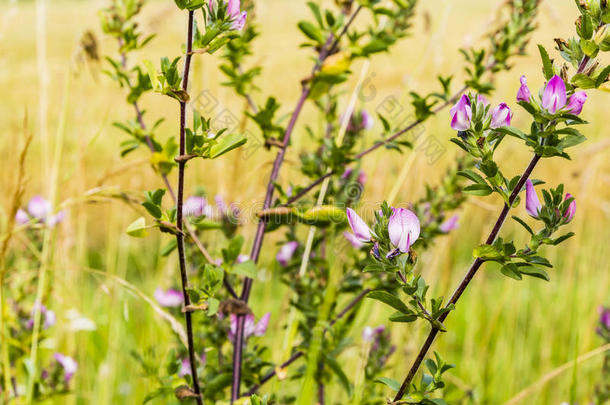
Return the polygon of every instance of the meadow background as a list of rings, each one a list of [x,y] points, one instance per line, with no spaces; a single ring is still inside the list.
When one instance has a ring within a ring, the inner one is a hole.
[[[66,404],[139,404],[155,383],[140,377],[140,369],[129,354],[132,349],[155,347],[160,357],[173,336],[168,326],[140,296],[151,296],[157,286],[172,287],[178,282],[177,258],[159,259],[156,252],[170,237],[153,234],[146,239],[131,239],[124,230],[141,213],[117,199],[85,198],[93,189],[136,196],[161,184],[148,164],[148,151],[141,150],[122,160],[117,145],[126,138],[112,123],[130,117],[131,111],[120,89],[101,72],[106,62],[82,62],[78,45],[85,31],[92,30],[99,42],[99,55],[116,55],[116,41],[101,34],[96,12],[108,4],[102,0],[65,0],[41,1],[3,0],[0,4],[0,169],[2,219],[4,223],[25,122],[35,138],[27,163],[27,199],[36,194],[48,196],[55,188],[68,214],[55,237],[49,279],[54,288],[49,305],[59,315],[53,338],[44,343],[40,356],[47,359],[57,349],[74,356],[81,365],[73,383],[74,393],[58,400]],[[495,267],[487,266],[481,271],[447,322],[448,331],[434,345],[446,359],[460,365],[449,377],[452,382],[473,392],[475,404],[502,404],[555,369],[602,345],[595,333],[599,305],[610,304],[609,248],[610,184],[610,140],[608,128],[610,93],[591,92],[582,116],[592,123],[582,129],[589,142],[574,150],[571,163],[557,159],[542,162],[533,177],[544,178],[553,186],[562,181],[576,198],[578,211],[570,227],[577,236],[547,254],[555,266],[550,284],[533,278],[519,282],[503,277]],[[490,26],[498,2],[478,0],[421,0],[411,35],[389,53],[373,58],[366,88],[376,93],[357,106],[373,112],[387,96],[397,96],[408,110],[409,90],[426,91],[437,87],[436,74],[455,74],[454,90],[460,87],[462,60],[458,47],[479,42]],[[268,93],[280,96],[284,115],[290,112],[300,92],[299,80],[309,72],[310,52],[297,46],[303,40],[295,24],[308,15],[303,0],[258,0],[257,13],[261,31],[252,60],[265,68],[258,84],[264,91],[252,95],[261,104]],[[377,152],[366,157],[362,165],[368,177],[364,202],[379,203],[397,186],[397,202],[415,201],[424,193],[424,180],[434,183],[461,152],[447,141],[452,136],[447,111],[425,122],[425,135],[435,137],[447,150],[434,164],[421,152]],[[471,248],[484,238],[501,205],[495,198],[472,198],[463,210],[460,229],[443,238],[421,258],[420,265],[429,283],[438,286],[440,294],[449,295],[471,261]],[[210,195],[220,194],[244,207],[260,206],[274,154],[261,148],[251,155],[239,150],[218,161],[192,163],[187,178],[187,192],[203,186]],[[520,74],[527,74],[532,90],[543,84],[536,42],[552,48],[552,38],[571,35],[577,12],[572,0],[546,0],[539,11],[539,26],[528,48],[529,56],[515,59],[511,72],[498,74],[492,104],[505,100],[513,107]],[[522,404],[585,403],[600,375],[602,356],[597,356],[536,387]],[[186,17],[169,0],[147,2],[141,21],[144,32],[159,34],[138,58],[151,60],[180,54]],[[255,284],[252,305],[255,314],[273,312],[266,342],[271,344],[284,325],[289,295],[276,278],[274,234],[267,242],[261,263],[267,269]],[[239,117],[244,103],[223,86],[216,57],[194,58],[191,94],[208,90],[230,111]],[[428,330],[394,326],[393,339],[398,346],[387,375],[401,379]],[[163,139],[178,134],[178,107],[172,99],[149,94],[142,101],[148,115],[166,117],[159,133]],[[303,115],[280,180],[298,182],[298,151],[310,147],[302,124],[321,122],[310,105]],[[380,304],[366,303],[357,323],[360,327],[386,324],[388,312]],[[517,174],[527,163],[528,157],[510,140],[498,159]],[[511,221],[502,232],[523,241],[525,234]],[[252,209],[242,234],[251,242],[255,223]],[[357,345],[341,358],[347,364],[357,364]],[[36,278],[38,268],[19,268],[16,276]],[[524,125],[527,116],[517,106],[513,125]],[[337,403],[345,399],[339,388],[327,394]],[[405,163],[410,165],[407,177],[396,183]],[[280,350],[268,353],[275,362],[283,361]],[[134,285],[139,293],[117,282],[115,276]],[[22,238],[16,238],[14,249],[26,249]],[[378,122],[370,137],[377,137],[381,127]],[[93,321],[82,330],[83,318]],[[205,240],[214,252],[214,239]]]

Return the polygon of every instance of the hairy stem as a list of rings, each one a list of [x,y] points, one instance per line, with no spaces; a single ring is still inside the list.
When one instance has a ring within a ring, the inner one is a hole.
[[[485,243],[492,244],[496,239],[504,223],[513,204],[522,188],[540,159],[540,155],[534,155],[512,192],[509,198],[509,204],[505,204],[488,237]],[[418,354],[393,401],[397,402],[405,395],[414,377],[436,337],[440,329],[433,327]],[[456,304],[484,262],[484,260],[477,258],[473,263],[448,302],[447,306]],[[446,312],[438,318],[438,322],[443,323],[450,312]]]
[[[185,307],[191,304],[187,291],[188,285],[188,278],[186,266],[183,226],[183,208],[185,168],[186,162],[183,161],[178,163],[178,191],[176,204],[177,208],[177,220],[176,224],[179,231],[176,237],[179,257],[179,263],[184,301]],[[185,318],[189,359],[194,392],[197,396],[196,398],[198,405],[203,405],[203,401],[197,375],[197,362],[194,345],[193,337],[192,316],[192,312],[185,312]],[[193,36],[194,14],[193,10],[188,12],[188,24],[186,44],[186,52],[182,84],[182,90],[186,92],[188,88],[188,83],[190,70]],[[180,101],[180,131],[179,135],[180,147],[180,155],[185,154],[186,132],[186,102]]]

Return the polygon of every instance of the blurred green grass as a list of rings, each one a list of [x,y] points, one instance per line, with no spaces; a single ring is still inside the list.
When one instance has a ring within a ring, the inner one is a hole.
[[[607,121],[609,94],[591,93],[583,114],[591,123],[583,131],[590,141],[573,153],[573,161],[545,161],[533,175],[555,185],[562,181],[577,199],[578,211],[571,228],[578,235],[557,249],[548,252],[555,267],[550,284],[533,279],[515,283],[490,266],[481,271],[446,324],[449,330],[434,347],[458,367],[453,374],[456,383],[473,389],[479,404],[501,404],[548,372],[601,345],[595,333],[598,306],[610,302],[608,231],[610,174]],[[0,4],[0,20],[0,131],[1,184],[13,185],[15,157],[25,115],[37,138],[28,161],[28,194],[46,194],[52,141],[55,135],[65,88],[69,92],[68,117],[60,176],[60,200],[77,198],[94,187],[105,186],[137,193],[160,185],[147,164],[148,152],[140,151],[123,161],[116,145],[125,138],[110,123],[130,117],[131,111],[123,101],[124,94],[101,72],[101,65],[78,63],[75,57],[83,31],[92,30],[100,42],[101,55],[116,53],[116,44],[99,31],[96,12],[105,5],[105,1],[47,1],[45,62],[37,58],[37,3],[8,1]],[[152,388],[127,353],[137,347],[156,347],[161,358],[166,353],[165,342],[174,341],[170,329],[144,302],[109,279],[90,274],[86,268],[101,269],[126,279],[150,296],[157,285],[169,286],[176,278],[176,261],[154,257],[164,238],[129,239],[123,230],[138,214],[116,201],[72,206],[58,236],[52,270],[53,287],[52,306],[60,316],[52,346],[76,355],[81,367],[75,381],[75,394],[61,399],[61,403],[96,404],[139,403]],[[436,74],[456,74],[454,88],[458,88],[463,63],[457,49],[465,44],[480,43],[498,2],[442,0],[420,4],[412,36],[395,47],[392,53],[374,58],[369,74],[377,96],[359,106],[373,111],[386,96],[395,95],[407,105],[409,90],[426,91],[436,88]],[[301,40],[295,24],[307,14],[303,1],[267,0],[258,2],[257,16],[262,30],[253,59],[265,68],[259,84],[263,91],[253,97],[261,103],[267,94],[276,94],[283,104],[282,113],[289,113],[299,93],[299,80],[309,71],[309,51],[297,47]],[[427,280],[443,295],[449,295],[471,260],[471,247],[483,239],[499,209],[498,200],[473,200],[465,207],[461,228],[424,254],[419,264]],[[187,191],[201,184],[210,192],[245,205],[260,201],[273,156],[261,149],[248,159],[238,152],[217,162],[198,162],[187,172]],[[516,60],[514,69],[497,77],[493,102],[507,100],[512,106],[520,74],[527,74],[532,89],[543,84],[535,43],[552,47],[552,38],[572,33],[575,11],[572,0],[545,2],[540,11],[540,27],[528,49],[529,56]],[[141,23],[145,31],[159,34],[138,58],[155,60],[164,55],[178,55],[183,38],[184,18],[169,1],[148,3]],[[411,175],[400,189],[398,201],[411,202],[423,194],[422,178],[434,182],[460,153],[450,145],[446,111],[425,123],[427,133],[444,142],[448,151],[432,166],[421,153],[415,157]],[[599,356],[552,380],[522,403],[555,404],[569,400],[571,390],[581,403],[591,393],[602,364]],[[366,158],[363,165],[369,178],[364,201],[379,202],[388,195],[407,157],[382,151]],[[269,343],[281,332],[288,303],[285,289],[273,278],[255,283],[253,307],[256,314],[272,310],[272,328],[264,339]],[[231,111],[238,115],[243,103],[219,84],[224,80],[217,68],[217,58],[196,58],[191,93],[209,90]],[[401,379],[427,330],[394,326],[393,337],[399,348],[386,375]],[[168,98],[147,95],[143,101],[148,117],[165,116],[161,134],[163,138],[177,134],[177,105]],[[299,121],[301,125],[279,181],[298,181],[297,151],[309,146],[303,124],[320,122],[310,105]],[[516,142],[508,141],[500,159],[515,175],[526,165],[528,156]],[[378,305],[368,303],[359,318],[359,326],[385,324],[388,313]],[[95,332],[72,332],[66,314],[72,309],[96,322]],[[48,123],[42,129],[39,111],[42,101],[40,71],[48,75]],[[273,237],[269,239],[262,263],[273,273]],[[523,240],[519,227],[509,223],[502,233]],[[525,125],[527,116],[515,108],[515,125]],[[356,348],[341,359],[349,364],[357,364]],[[243,234],[251,240],[253,228],[251,220]],[[339,390],[330,393],[338,402],[345,400]],[[9,195],[2,193],[3,207],[7,207]],[[281,361],[279,352],[270,354],[273,361]],[[66,87],[71,70],[77,71]],[[43,349],[43,358],[53,351]]]

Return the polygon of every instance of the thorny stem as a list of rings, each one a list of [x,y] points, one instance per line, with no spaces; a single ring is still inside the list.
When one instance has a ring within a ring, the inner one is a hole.
[[[183,295],[185,307],[191,304],[187,291],[188,285],[188,278],[186,266],[183,226],[183,206],[185,170],[186,162],[178,162],[178,191],[176,204],[177,206],[177,218],[176,225],[179,231],[176,235],[177,243]],[[192,312],[185,312],[185,319],[189,357],[193,387],[198,405],[203,405],[203,401],[197,375],[197,363],[195,352],[193,337],[192,316]],[[188,24],[186,44],[186,52],[182,82],[182,90],[186,92],[188,88],[188,82],[189,78],[193,37],[194,15],[194,11],[189,11],[188,16]],[[180,147],[180,155],[185,154],[186,132],[186,102],[180,101],[180,131],[179,135]]]
[[[492,230],[486,241],[488,245],[494,242],[517,196],[542,156],[534,155],[534,156],[513,190],[509,198],[509,204],[505,204],[503,209]],[[415,375],[437,335],[440,329],[433,327],[429,334],[413,364],[394,399],[394,403],[400,400],[408,389]],[[476,274],[478,270],[484,262],[481,258],[477,258],[473,263],[462,281],[452,296],[447,305],[455,305]],[[588,56],[584,56],[579,65],[577,73],[582,73],[590,60]],[[449,314],[449,310],[440,316],[438,321],[442,324]]]
[[[505,204],[494,226],[485,243],[492,244],[496,239],[505,221],[510,210],[520,191],[542,156],[535,154],[513,190],[509,198],[509,203]],[[393,401],[396,402],[400,400],[407,391],[416,373],[440,330],[439,328],[433,327],[418,354],[415,360],[402,384]],[[455,305],[470,283],[485,260],[477,258],[473,263],[465,276],[448,302],[446,306]],[[438,319],[439,323],[443,323],[450,312],[444,312]]]
[[[214,260],[194,231],[192,227],[187,223],[185,223],[186,228],[189,235],[205,259],[209,263],[214,263]],[[136,119],[141,129],[146,131],[147,127],[143,118],[143,114],[136,99],[132,104],[136,115]],[[162,173],[160,174],[165,186],[169,193],[175,205],[177,202],[176,195],[166,174]],[[234,289],[228,280],[229,279],[223,278],[223,283],[228,292],[235,298],[238,297]],[[155,147],[149,134],[147,133],[144,138],[149,150],[154,153],[155,151]],[[127,65],[127,58],[125,52],[121,51],[120,55],[121,59],[121,64],[124,69]],[[122,38],[118,39],[120,49],[122,46]]]
[[[264,202],[263,209],[269,209],[273,201],[273,195],[275,184],[285,157],[286,150],[288,146],[298,118],[309,95],[311,90],[310,83],[305,82],[300,96],[284,134],[282,141],[282,146],[276,156],[268,183]],[[240,397],[241,369],[243,355],[245,316],[242,315],[237,318],[237,324],[236,337],[234,345],[233,364],[233,377],[231,393],[231,403]],[[321,48],[317,62],[313,68],[309,80],[313,80],[316,73],[318,73],[327,57],[336,51],[340,40],[346,33],[350,25],[351,25],[363,6],[359,6],[344,27],[338,36],[333,40],[333,35],[329,36],[324,46]],[[253,262],[258,262],[266,227],[266,221],[263,218],[258,224],[250,257]],[[249,300],[253,281],[251,278],[246,278],[244,282],[244,287],[241,295],[241,299],[246,302]]]

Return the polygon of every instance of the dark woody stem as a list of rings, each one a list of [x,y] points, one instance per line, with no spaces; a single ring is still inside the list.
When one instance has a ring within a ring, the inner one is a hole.
[[[215,262],[194,231],[187,223],[185,226],[189,235],[207,262],[212,264]],[[135,113],[137,122],[142,130],[146,130],[147,127],[144,121],[142,112],[137,101],[132,102]],[[175,205],[177,202],[176,194],[166,174],[161,173],[161,177]],[[230,294],[237,299],[237,295],[234,290],[228,279],[224,278],[223,281],[225,287]],[[154,153],[155,151],[154,145],[149,134],[145,134],[145,141],[150,151]],[[127,57],[124,51],[120,53],[122,67],[126,69],[127,63]],[[118,39],[120,49],[123,42],[121,38]]]
[[[509,198],[509,204],[505,204],[494,226],[485,243],[492,244],[496,239],[505,221],[510,210],[520,191],[531,174],[541,157],[535,154],[513,190]],[[400,400],[407,391],[427,353],[440,330],[441,329],[433,327],[418,354],[393,401],[396,402]],[[456,304],[484,262],[484,260],[477,258],[473,263],[465,276],[448,302],[447,306]],[[450,312],[446,312],[438,318],[439,323],[443,323]]]
[[[270,178],[268,182],[263,206],[263,210],[271,208],[275,185],[292,135],[298,119],[311,90],[311,84],[326,58],[335,52],[338,47],[340,40],[345,34],[363,7],[359,6],[352,15],[340,33],[336,36],[330,35],[320,51],[319,56],[308,80],[304,82],[300,96],[284,134],[280,149],[276,156]],[[241,369],[243,355],[245,316],[241,315],[237,319],[237,326],[233,357],[233,376],[231,394],[231,404],[240,397]],[[250,256],[251,260],[258,262],[266,228],[266,221],[262,218],[258,224]],[[244,302],[248,302],[252,287],[253,280],[247,277],[244,282],[241,298]]]
[[[179,231],[176,236],[179,259],[179,263],[184,301],[185,307],[191,304],[187,291],[188,285],[188,278],[186,266],[183,226],[183,208],[185,168],[186,162],[182,161],[178,163],[178,191],[176,204],[177,206],[177,218],[176,225]],[[188,349],[193,388],[198,405],[203,405],[203,401],[197,375],[197,362],[194,345],[192,321],[192,312],[186,312],[185,315]],[[193,10],[188,12],[188,30],[186,42],[186,52],[183,77],[182,82],[182,90],[187,93],[190,68],[193,37],[194,14]],[[186,121],[186,102],[180,101],[180,131],[179,135],[180,147],[180,155],[185,155]]]

